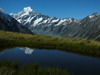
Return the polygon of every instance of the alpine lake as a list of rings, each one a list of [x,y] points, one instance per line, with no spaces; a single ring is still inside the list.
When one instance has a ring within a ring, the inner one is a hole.
[[[63,70],[67,70],[67,71],[72,73],[74,75],[100,75],[100,59],[95,57],[85,56],[73,53],[65,52],[60,50],[54,49],[56,50],[52,49],[38,49],[26,47],[15,47],[17,48],[7,49],[6,49],[2,51],[0,51],[0,61],[1,61],[5,59],[12,61],[16,61],[18,62],[20,66],[24,64],[30,64],[35,62],[39,65],[43,67],[47,66],[48,67],[56,68],[56,67],[61,69]]]

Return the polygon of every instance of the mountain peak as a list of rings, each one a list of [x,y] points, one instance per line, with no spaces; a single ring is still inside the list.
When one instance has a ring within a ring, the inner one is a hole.
[[[24,10],[24,12],[30,12],[34,10],[30,7],[26,7],[22,10]]]
[[[92,18],[96,16],[99,16],[100,14],[96,13],[94,13],[90,16],[88,17],[91,18]]]
[[[37,14],[35,13],[37,12],[33,11],[34,10],[30,7],[24,7],[22,11],[21,11],[17,14],[12,14],[14,13],[9,14],[14,18],[17,17],[16,20],[20,17],[28,16],[33,15]]]
[[[91,15],[100,15],[96,12]]]

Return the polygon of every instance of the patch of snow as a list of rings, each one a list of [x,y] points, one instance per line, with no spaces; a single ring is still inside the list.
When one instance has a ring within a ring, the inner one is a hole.
[[[89,15],[89,18],[93,18],[94,16],[95,15],[91,15],[90,17]]]
[[[54,20],[52,20],[52,23],[58,22],[60,20],[58,19]]]
[[[29,17],[27,20],[27,22],[31,22],[31,20],[35,17]]]
[[[20,23],[21,23],[21,19],[16,20]]]
[[[70,18],[67,20],[71,22],[70,23],[72,22],[72,18]]]
[[[34,20],[35,15],[34,17],[28,17],[28,19],[24,20],[26,22],[24,24],[30,23],[33,18]]]
[[[95,16],[99,16],[100,14],[96,13],[94,13],[90,16],[89,17],[89,18],[93,18]]]
[[[58,24],[56,26],[60,25],[61,24],[67,20],[65,19],[61,20],[60,20]]]
[[[25,24],[29,23],[31,18],[32,17],[28,17],[28,19],[23,21],[26,21]]]
[[[36,18],[38,19],[34,21],[34,26],[36,26],[36,24],[37,24],[43,20],[42,16],[41,18]]]
[[[30,8],[32,7],[25,7],[24,10],[24,12],[30,12],[34,10]]]
[[[29,12],[25,12],[27,13],[23,13],[20,17],[27,16],[25,15],[29,15]]]
[[[14,15],[14,13],[10,13],[10,15]]]
[[[53,18],[54,17],[48,19],[48,23],[50,23]]]
[[[36,16],[32,17],[31,18],[29,21],[30,23],[34,18]]]
[[[43,23],[47,23],[48,20],[44,20]]]

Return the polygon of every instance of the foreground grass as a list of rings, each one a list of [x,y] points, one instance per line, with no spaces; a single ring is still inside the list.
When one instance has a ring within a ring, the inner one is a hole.
[[[4,60],[0,62],[0,75],[69,75],[71,74],[66,71],[67,70],[62,70],[58,68],[53,68],[45,67],[41,67],[37,64],[36,63],[28,65],[24,65],[20,67],[19,66],[17,62],[11,62],[7,60]]]
[[[0,47],[10,47],[8,46],[12,47],[16,46],[29,47],[40,48],[53,49],[57,49],[61,50],[66,51],[77,53],[85,55],[96,56],[96,57],[100,57],[100,42],[95,41],[91,40],[79,39],[66,38],[64,37],[60,38],[48,36],[40,35],[32,35],[26,34],[16,33],[10,32],[0,31]]]

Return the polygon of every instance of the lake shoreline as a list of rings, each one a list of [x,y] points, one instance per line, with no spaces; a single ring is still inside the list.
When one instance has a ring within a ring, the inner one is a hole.
[[[12,47],[29,47],[33,48],[46,49],[58,49],[58,50],[70,52],[75,53],[82,55],[92,56],[95,57],[99,57],[100,59],[100,42],[95,41],[91,40],[79,39],[66,38],[64,37],[60,38],[48,36],[40,35],[32,35],[26,34],[16,33],[10,32],[0,31],[1,35],[0,36],[0,46],[1,48]]]

